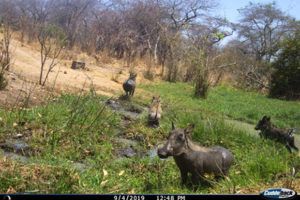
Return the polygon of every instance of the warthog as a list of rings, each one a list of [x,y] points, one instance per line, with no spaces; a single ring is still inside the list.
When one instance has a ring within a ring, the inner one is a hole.
[[[151,104],[149,108],[148,120],[148,124],[152,126],[159,126],[159,121],[161,117],[162,111],[161,105],[160,96],[153,96]]]
[[[260,137],[269,139],[274,140],[285,145],[289,152],[292,152],[292,148],[293,148],[298,151],[298,149],[295,145],[294,142],[293,129],[282,129],[278,128],[271,123],[270,118],[271,117],[264,116],[258,123],[255,128],[255,130],[260,130]]]
[[[205,173],[210,173],[214,174],[217,178],[226,176],[228,173],[230,167],[233,163],[234,159],[233,154],[228,150],[222,147],[218,146],[213,147],[209,148],[201,146],[195,143],[190,139],[190,135],[193,131],[194,125],[190,125],[184,129],[176,129],[172,122],[172,129],[169,134],[168,139],[164,146],[158,149],[157,153],[160,158],[166,158],[169,156],[173,156],[176,163],[180,171],[181,175],[181,180],[182,184],[187,184],[188,173],[191,173],[192,177],[191,178],[194,185],[198,183],[203,178]]]
[[[123,84],[123,88],[126,93],[127,98],[129,96],[133,96],[134,92],[135,92],[136,82],[136,78],[137,74],[135,73],[130,73],[129,77]]]

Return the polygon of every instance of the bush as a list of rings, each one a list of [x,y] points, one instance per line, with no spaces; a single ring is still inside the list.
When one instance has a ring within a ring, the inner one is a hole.
[[[154,80],[155,76],[155,74],[149,70],[148,70],[144,72],[143,73],[144,78],[149,80],[152,81]]]
[[[275,69],[275,71],[272,75],[270,93],[270,97],[289,99],[300,99],[300,53],[299,55],[300,49],[300,32],[297,32],[293,38],[288,39],[283,43],[283,47],[281,52],[278,58],[272,65]]]

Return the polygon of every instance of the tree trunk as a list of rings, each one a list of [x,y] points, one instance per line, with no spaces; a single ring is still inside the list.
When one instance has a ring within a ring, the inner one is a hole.
[[[154,51],[154,61],[156,65],[158,62],[157,55],[157,51],[158,45],[160,38],[160,36],[158,36],[155,44]]]
[[[196,73],[198,74],[196,74],[195,93],[194,92],[195,97],[205,98],[203,99],[207,98],[208,91],[209,87],[208,78],[208,58],[206,53],[200,50],[199,55],[199,64]]]
[[[197,77],[195,88],[195,93],[194,93],[196,97],[205,98],[203,99],[207,98],[208,88],[208,81],[206,80],[207,78],[201,75]]]

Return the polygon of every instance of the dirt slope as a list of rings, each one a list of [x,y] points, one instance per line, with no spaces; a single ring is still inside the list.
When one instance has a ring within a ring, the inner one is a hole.
[[[121,63],[113,62],[110,64],[96,64],[95,59],[83,54],[75,55],[79,61],[84,61],[88,70],[74,70],[70,68],[72,60],[62,59],[49,75],[49,76],[46,86],[47,90],[54,88],[57,93],[66,92],[77,92],[82,89],[89,90],[92,86],[98,94],[110,96],[122,93],[122,83],[128,76],[129,68],[123,67]],[[22,44],[17,40],[13,39],[11,43],[11,51],[12,63],[9,74],[7,74],[9,82],[8,86],[4,91],[0,91],[0,105],[8,102],[12,102],[16,100],[20,90],[28,90],[23,93],[29,93],[29,87],[35,99],[39,99],[42,93],[46,93],[44,89],[38,86],[27,86],[38,82],[40,71],[40,55],[37,44],[35,49],[34,44]],[[135,68],[139,75],[138,74],[137,82],[145,82],[145,80],[141,78],[143,69]],[[118,74],[121,70],[122,74]],[[64,55],[61,56],[65,59]]]

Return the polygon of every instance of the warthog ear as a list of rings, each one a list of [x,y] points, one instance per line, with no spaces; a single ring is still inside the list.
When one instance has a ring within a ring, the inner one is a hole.
[[[160,102],[161,101],[160,96],[161,95],[157,96],[157,101]]]
[[[267,118],[266,114],[265,117],[264,115],[262,119],[264,120],[268,119]]]
[[[270,117],[267,117],[266,120],[269,121],[270,121]]]
[[[184,130],[185,134],[189,135],[190,134],[193,132],[195,125],[196,124],[189,124]]]
[[[172,130],[176,129],[175,128],[174,122],[172,120]]]

